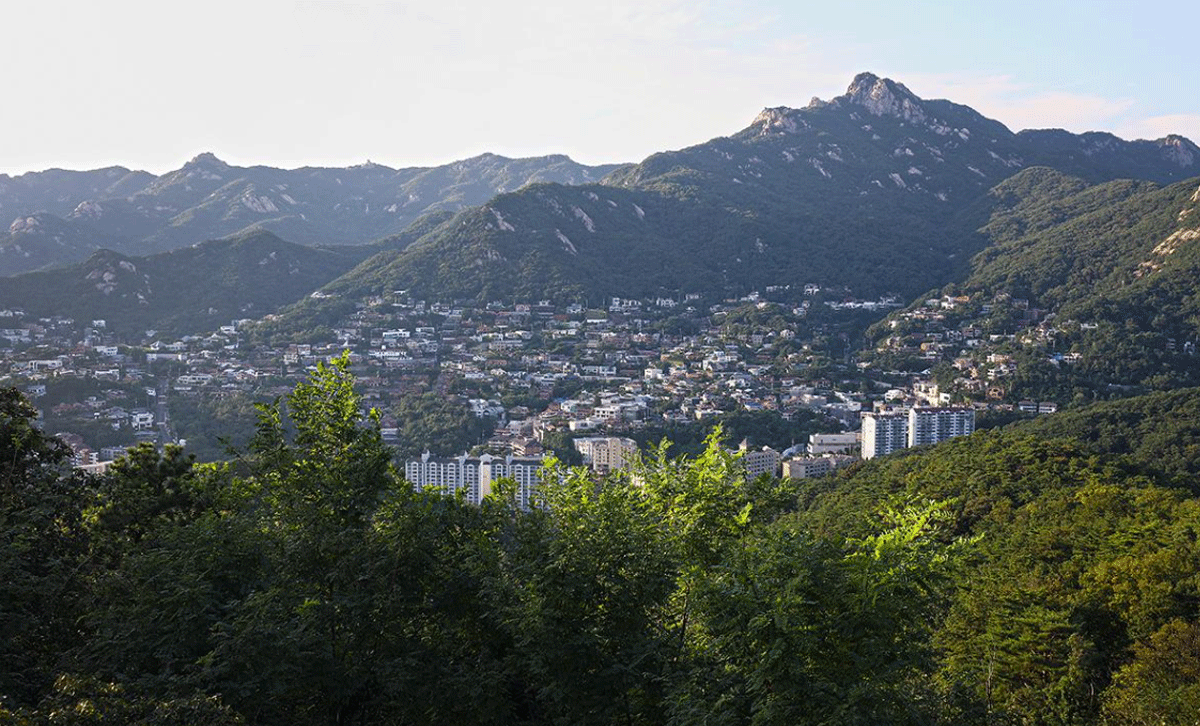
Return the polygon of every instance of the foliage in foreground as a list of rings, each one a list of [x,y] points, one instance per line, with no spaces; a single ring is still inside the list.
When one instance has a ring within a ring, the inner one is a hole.
[[[580,470],[548,470],[538,507],[526,512],[503,484],[478,507],[432,492],[415,492],[396,474],[373,413],[363,417],[344,361],[321,369],[282,402],[262,406],[254,444],[235,463],[198,466],[174,450],[136,449],[103,479],[76,479],[62,447],[32,427],[32,412],[14,391],[3,397],[0,594],[0,719],[22,724],[435,724],[761,724],[1188,723],[1197,701],[1193,663],[1197,639],[1197,501],[1129,461],[1103,457],[1071,443],[989,432],[946,446],[865,466],[805,494],[769,478],[749,481],[715,434],[696,457],[674,457],[662,447],[632,473],[598,481]]]

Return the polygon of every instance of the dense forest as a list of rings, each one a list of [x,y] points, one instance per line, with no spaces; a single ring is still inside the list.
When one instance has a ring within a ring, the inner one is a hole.
[[[399,724],[1195,724],[1200,708],[1200,507],[1195,483],[1200,457],[1194,446],[1174,449],[1167,461],[1136,443],[1188,436],[1200,392],[1193,390],[1073,413],[1056,424],[1021,423],[867,463],[818,482],[748,479],[715,430],[699,453],[676,455],[662,444],[631,471],[597,480],[583,470],[548,468],[535,509],[522,510],[504,485],[477,507],[433,492],[415,492],[400,478],[374,412],[364,416],[344,360],[318,370],[280,403],[262,404],[252,444],[224,464],[197,465],[176,449],[137,448],[101,477],[87,477],[70,468],[67,448],[34,427],[34,411],[14,388],[0,393],[0,722],[20,724]]]

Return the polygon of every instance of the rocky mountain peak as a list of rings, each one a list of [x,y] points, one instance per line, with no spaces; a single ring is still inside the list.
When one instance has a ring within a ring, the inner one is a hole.
[[[9,228],[9,233],[14,234],[35,230],[39,224],[36,218],[32,216],[26,217],[22,216],[13,220]]]
[[[902,84],[885,78],[880,78],[869,72],[857,74],[842,99],[849,103],[861,106],[875,116],[891,116],[915,123],[926,122],[927,115],[918,98]]]
[[[1192,166],[1200,156],[1200,147],[1185,137],[1173,134],[1158,141],[1164,157],[1182,167]]]
[[[48,226],[52,226],[55,221],[54,216],[44,212],[39,212],[29,215],[23,215],[14,219],[10,225],[9,230],[10,234],[29,234],[44,231]]]
[[[191,159],[185,166],[190,167],[200,166],[215,167],[227,167],[228,165],[211,152],[202,152]]]
[[[782,107],[765,108],[756,116],[751,125],[752,128],[757,128],[760,135],[775,133],[794,133],[805,123],[796,117],[793,109]]]

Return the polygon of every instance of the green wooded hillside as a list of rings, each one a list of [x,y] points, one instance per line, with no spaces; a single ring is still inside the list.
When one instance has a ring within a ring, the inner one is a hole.
[[[85,479],[65,468],[66,450],[31,427],[32,411],[11,388],[3,393],[0,488],[0,686],[2,718],[17,724],[345,724],[424,723],[511,724],[1192,724],[1200,704],[1193,658],[1200,638],[1200,504],[1191,481],[1192,457],[1168,467],[1119,442],[1185,435],[1195,393],[1124,402],[1074,414],[1057,433],[1035,421],[859,465],[834,478],[809,482],[748,481],[714,437],[696,457],[650,454],[634,480],[566,471],[545,480],[534,510],[521,510],[503,485],[478,508],[433,492],[416,493],[396,476],[372,414],[363,419],[344,360],[319,370],[280,404],[263,405],[255,440],[234,464],[195,466],[175,450],[137,449],[100,479]]]

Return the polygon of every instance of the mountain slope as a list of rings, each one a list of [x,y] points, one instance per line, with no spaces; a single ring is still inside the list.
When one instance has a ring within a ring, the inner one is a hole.
[[[108,250],[96,251],[87,261],[70,267],[0,279],[0,306],[20,308],[35,316],[63,315],[80,319],[106,318],[110,329],[122,335],[137,335],[149,328],[180,334],[210,331],[236,318],[263,316],[312,292],[325,282],[350,268],[376,248],[344,246],[332,249],[320,249],[287,242],[266,231],[258,231],[147,257],[131,257]]]
[[[1058,316],[1050,325],[1058,349],[1078,354],[1080,358],[1071,368],[1072,374],[1113,385],[1161,388],[1200,384],[1200,367],[1194,354],[1200,339],[1200,294],[1195,281],[1200,278],[1200,178],[1163,187],[1119,181],[1083,190],[1058,202],[1063,221],[1011,238],[1003,238],[979,256],[963,289],[988,294],[1003,292],[1027,297],[1032,305],[1054,311]],[[1109,200],[1096,207],[1098,198]]]
[[[987,243],[976,230],[989,219],[988,189],[1040,159],[1067,159],[1093,177],[1138,176],[1166,182],[1196,172],[1200,153],[1192,143],[1174,137],[1157,142],[1128,142],[1056,133],[1018,134],[962,105],[920,99],[901,84],[861,73],[842,97],[801,109],[767,108],[742,132],[682,150],[653,155],[641,163],[616,170],[597,186],[538,185],[496,198],[435,229],[402,254],[366,263],[329,288],[345,295],[366,295],[390,287],[407,287],[431,296],[481,299],[505,295],[562,297],[667,294],[703,289],[746,290],[762,285],[813,282],[847,287],[862,297],[890,292],[909,296],[966,275],[968,259]]]
[[[99,248],[120,246],[124,241],[46,212],[19,216],[11,223],[6,236],[0,237],[0,269],[16,274],[60,265],[63,260],[84,258]]]
[[[1164,186],[1155,183],[1121,180],[1095,184],[1043,167],[1029,168],[993,188],[987,200],[992,216],[979,230],[989,245],[972,259],[970,274],[946,291],[954,294],[947,313],[936,319],[922,312],[927,295],[873,327],[870,333],[883,353],[913,350],[924,340],[939,339],[950,330],[954,339],[976,338],[974,347],[948,343],[937,356],[981,383],[1007,390],[1013,402],[1023,399],[1055,401],[1062,405],[1138,392],[1200,385],[1200,368],[1196,355],[1200,340],[1200,196],[1200,177]],[[1006,372],[991,368],[996,361],[1013,364]]]
[[[155,178],[152,174],[115,166],[89,171],[74,171],[55,169],[12,176],[0,174],[0,220],[11,220],[16,216],[44,211],[64,218],[81,203],[89,199],[123,197],[137,193]]]
[[[267,167],[235,167],[209,154],[200,154],[179,169],[158,177],[118,168],[86,172],[51,171],[0,179],[0,213],[26,218],[44,210],[61,218],[62,235],[90,242],[56,248],[46,246],[35,264],[18,260],[19,254],[0,258],[0,275],[76,262],[101,245],[129,254],[148,254],[172,250],[201,240],[221,237],[258,227],[303,244],[360,244],[399,233],[424,214],[482,203],[497,193],[544,181],[575,183],[598,179],[617,166],[587,167],[560,155],[516,160],[488,154],[437,167],[394,169],[372,163],[348,168],[305,168],[286,170]]]

